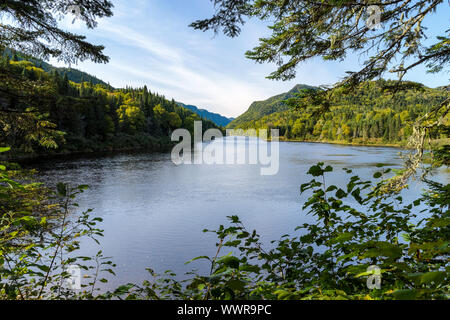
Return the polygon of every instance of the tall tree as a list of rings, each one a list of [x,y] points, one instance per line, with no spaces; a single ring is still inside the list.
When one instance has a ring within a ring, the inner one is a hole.
[[[52,57],[69,64],[80,61],[89,60],[99,63],[108,62],[108,58],[103,52],[104,47],[87,42],[85,36],[75,34],[61,29],[57,21],[70,14],[83,21],[88,28],[94,28],[97,24],[96,19],[112,16],[112,2],[104,0],[3,0],[0,4],[0,52],[8,55],[9,50],[13,50],[14,61],[19,60],[18,53],[42,59]],[[57,91],[63,79],[55,78],[56,82],[47,81],[28,76],[28,70],[24,69],[23,75],[10,68],[8,61],[0,66],[0,127],[5,136],[11,134],[16,138],[19,134],[9,128],[15,128],[22,122],[20,134],[31,137],[43,136],[38,141],[40,145],[56,147],[52,137],[55,125],[45,119],[45,114],[58,98]],[[42,125],[42,130],[37,129],[38,125]],[[46,141],[52,141],[51,145]]]
[[[95,62],[108,62],[108,58],[103,52],[104,47],[100,45],[94,45],[86,41],[86,37],[63,30],[58,26],[58,20],[64,16],[70,14],[83,21],[89,29],[97,26],[96,19],[112,16],[112,2],[104,0],[30,0],[26,1],[18,0],[3,0],[0,6],[0,46],[14,49],[26,54],[44,59],[53,57],[68,63],[74,63],[78,61],[91,60]]]
[[[264,20],[274,21],[270,28],[273,34],[269,37],[260,39],[260,45],[246,53],[247,57],[260,63],[267,62],[276,62],[279,68],[268,77],[272,79],[288,80],[295,77],[297,65],[315,57],[321,57],[326,60],[342,60],[351,50],[371,56],[365,61],[361,70],[350,72],[342,82],[346,84],[354,84],[380,76],[388,70],[399,74],[401,79],[408,70],[425,63],[431,73],[440,71],[450,63],[450,40],[448,27],[442,26],[442,34],[430,45],[425,45],[424,40],[430,37],[423,22],[425,17],[429,16],[450,2],[443,0],[364,0],[360,1],[350,0],[327,1],[313,0],[211,0],[216,8],[216,13],[212,18],[196,21],[190,25],[195,29],[204,30],[222,31],[227,35],[233,37],[238,35],[247,18],[255,17]]]

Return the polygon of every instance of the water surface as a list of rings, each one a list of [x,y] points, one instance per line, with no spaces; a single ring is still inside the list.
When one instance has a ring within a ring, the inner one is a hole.
[[[378,169],[375,165],[383,163],[395,168],[401,164],[398,148],[349,146],[313,143],[280,143],[280,169],[278,175],[261,177],[259,165],[173,165],[169,154],[135,154],[55,160],[37,165],[46,183],[53,184],[60,181],[75,185],[88,184],[91,188],[77,199],[82,209],[94,208],[93,215],[105,219],[101,226],[105,231],[100,247],[91,241],[83,243],[82,255],[92,255],[101,249],[106,256],[115,257],[117,277],[110,280],[110,287],[130,282],[141,282],[146,276],[145,268],[150,267],[159,273],[169,269],[181,274],[193,268],[206,271],[208,266],[201,262],[188,266],[183,263],[199,255],[213,255],[216,249],[214,235],[201,232],[204,228],[214,229],[227,222],[226,216],[238,215],[248,229],[256,229],[266,244],[273,240],[293,231],[296,226],[313,219],[301,211],[305,197],[300,195],[300,185],[311,179],[306,173],[310,167],[320,161],[335,167],[335,171],[327,176],[327,184],[345,184],[346,178],[342,168],[350,168],[363,178],[371,178]],[[415,199],[424,186],[414,182],[406,196],[407,200]],[[436,180],[448,182],[449,174],[443,170],[437,173]],[[243,150],[247,144],[241,138],[238,143],[238,150]]]

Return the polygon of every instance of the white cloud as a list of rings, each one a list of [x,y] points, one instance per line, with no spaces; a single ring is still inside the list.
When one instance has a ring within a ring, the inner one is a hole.
[[[253,84],[245,79],[238,79],[234,76],[220,71],[220,66],[215,65],[210,59],[207,64],[201,58],[191,54],[181,47],[177,47],[166,44],[148,34],[141,33],[124,26],[113,25],[108,22],[101,25],[98,30],[105,38],[118,44],[128,54],[117,54],[113,52],[111,62],[103,68],[114,68],[120,70],[123,78],[128,79],[136,77],[140,80],[132,82],[141,86],[148,84],[153,91],[161,92],[169,98],[174,98],[185,103],[196,104],[200,107],[207,108],[211,111],[233,116],[240,114],[255,98],[264,96],[264,89],[257,84]],[[122,85],[124,81],[119,81]]]

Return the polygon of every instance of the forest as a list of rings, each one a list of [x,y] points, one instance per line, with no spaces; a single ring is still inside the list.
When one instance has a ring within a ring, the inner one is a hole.
[[[194,121],[203,120],[203,129],[218,128],[213,122],[203,119],[193,112],[180,106],[173,100],[168,100],[162,95],[150,91],[147,87],[115,89],[94,77],[69,69],[60,71],[35,59],[22,57],[18,54],[11,54],[9,50],[5,50],[0,63],[0,70],[3,75],[12,75],[16,81],[1,81],[0,90],[9,93],[1,98],[3,108],[22,111],[13,113],[0,113],[0,126],[5,134],[0,136],[0,144],[14,147],[10,155],[15,157],[51,154],[85,153],[103,151],[115,151],[141,149],[158,150],[168,149],[171,145],[170,136],[173,129],[184,128],[193,131]],[[38,99],[31,98],[25,102],[18,98],[24,90],[33,96],[38,94]],[[36,120],[36,132],[28,134],[25,128]]]
[[[417,83],[409,83],[410,89],[395,92],[389,89],[394,86],[395,81],[380,80],[362,83],[354,91],[347,93],[336,92],[330,100],[330,109],[318,115],[316,113],[317,109],[312,105],[307,105],[300,108],[290,108],[288,99],[293,99],[304,90],[309,90],[303,86],[297,86],[288,93],[254,105],[248,112],[233,122],[228,126],[237,129],[279,129],[282,139],[291,140],[352,143],[357,144],[378,144],[405,145],[412,132],[415,121],[438,106],[450,96],[449,88],[444,87],[432,89]],[[448,138],[445,134],[435,132],[430,137],[434,140],[444,140]],[[264,113],[255,113],[255,105],[258,111],[266,109]],[[320,88],[310,88],[310,90],[320,90]],[[450,120],[447,115],[446,122]]]

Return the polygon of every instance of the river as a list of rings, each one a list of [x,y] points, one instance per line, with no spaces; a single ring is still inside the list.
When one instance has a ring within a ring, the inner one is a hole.
[[[45,161],[33,164],[41,172],[43,181],[51,186],[60,181],[74,185],[88,184],[91,188],[77,198],[81,209],[93,208],[93,215],[105,219],[101,226],[105,231],[100,246],[92,241],[84,241],[80,255],[92,255],[102,249],[105,256],[111,256],[116,264],[116,277],[111,278],[107,288],[130,282],[139,283],[147,277],[145,268],[150,267],[159,273],[169,269],[180,275],[194,268],[204,271],[209,267],[201,261],[188,266],[183,263],[197,256],[213,255],[216,249],[214,235],[201,232],[206,228],[213,229],[227,222],[226,216],[238,215],[248,229],[256,229],[266,245],[285,234],[293,232],[296,226],[313,219],[301,211],[305,196],[300,196],[300,185],[310,180],[307,170],[319,161],[334,166],[334,172],[327,175],[327,184],[344,185],[347,176],[341,168],[350,168],[362,178],[371,178],[378,169],[375,165],[382,163],[396,169],[401,165],[400,149],[385,147],[370,147],[309,143],[280,142],[279,174],[262,177],[259,165],[174,165],[169,154],[149,153],[124,154],[98,157],[83,157]],[[414,181],[405,195],[407,201],[416,198],[425,185]],[[436,172],[435,180],[448,182],[450,175],[444,168]],[[237,144],[237,148],[243,148],[248,144],[242,137]]]

